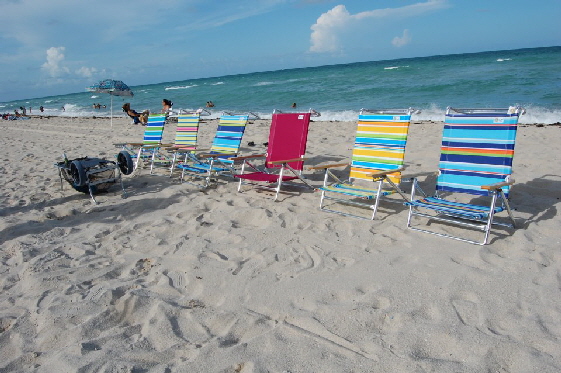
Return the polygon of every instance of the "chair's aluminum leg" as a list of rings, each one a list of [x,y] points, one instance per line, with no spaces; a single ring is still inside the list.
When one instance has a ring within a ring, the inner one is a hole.
[[[490,209],[486,225],[485,226],[485,232],[484,237],[483,244],[487,244],[488,242],[488,238],[491,230],[496,204],[497,199],[498,195],[496,191],[494,192],[493,193],[493,197],[492,197]]]
[[[246,163],[245,159],[242,163],[241,169],[240,171],[240,175],[243,175],[244,173]],[[240,192],[241,192],[242,186],[242,178],[239,178],[239,181],[237,191]]]
[[[507,212],[512,223],[512,228],[515,229],[516,227],[515,221],[507,199],[504,194],[504,193],[501,188],[500,190],[501,198],[507,211]]]
[[[274,201],[277,201],[279,192],[280,192],[281,187],[282,183],[282,179],[284,170],[284,163],[281,167],[279,174],[278,182],[277,183],[276,192],[275,196]]]
[[[143,147],[139,148],[139,150],[137,154],[137,158],[135,163],[134,170],[136,170],[139,166],[139,164],[141,157],[142,148]]]
[[[152,151],[152,152],[150,168],[150,174],[152,174],[153,170],[154,163],[155,161],[155,156],[156,152],[154,148]]]
[[[177,154],[177,152],[174,152],[174,154],[172,158],[172,162],[170,168],[170,177],[174,176],[173,175],[173,173],[175,166]]]
[[[415,196],[417,181],[415,177],[412,181],[411,196],[410,200],[411,202],[414,201],[415,197]],[[407,226],[408,228],[412,228],[411,225],[411,220],[413,213],[413,204],[409,205],[409,213],[407,222]]]
[[[376,214],[380,199],[380,197],[382,190],[383,180],[380,180],[379,182],[378,189],[374,205],[373,206],[373,211],[372,215],[371,220],[374,220]]]

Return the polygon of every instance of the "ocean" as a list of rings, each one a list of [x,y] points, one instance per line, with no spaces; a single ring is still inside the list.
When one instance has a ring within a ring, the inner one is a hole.
[[[322,121],[354,121],[361,108],[374,109],[406,108],[411,107],[421,110],[418,120],[442,120],[446,106],[469,108],[500,108],[517,104],[526,108],[527,114],[521,117],[520,123],[561,123],[561,47],[536,48],[377,61],[291,69],[177,81],[131,87],[135,97],[113,97],[113,112],[115,116],[124,116],[121,107],[124,102],[130,102],[133,109],[160,112],[162,98],[170,99],[174,104],[173,108],[190,110],[205,106],[207,101],[212,101],[216,106],[209,109],[216,118],[222,111],[258,113],[262,118],[270,118],[272,110],[292,111],[292,104],[297,103],[297,110],[314,109],[322,114]],[[106,94],[95,94],[84,90],[84,92],[0,103],[0,112],[12,113],[21,106],[32,107],[32,114],[39,114],[39,107],[44,106],[46,115],[75,116],[110,116],[110,97]],[[94,102],[106,106],[99,109],[93,109]]]

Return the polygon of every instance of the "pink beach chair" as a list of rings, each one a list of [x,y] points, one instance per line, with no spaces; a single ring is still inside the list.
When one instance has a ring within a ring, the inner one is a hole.
[[[276,200],[283,184],[297,179],[303,182],[306,187],[314,189],[302,176],[302,172],[304,165],[308,131],[311,116],[320,116],[316,111],[311,110],[307,113],[282,113],[277,111],[273,113],[269,136],[267,153],[234,158],[234,160],[243,161],[240,174],[233,176],[239,179],[238,192],[242,191],[242,185],[252,185],[258,188],[274,191]],[[248,161],[257,158],[265,158],[264,166],[260,168]],[[248,173],[244,172],[248,168],[252,170]]]

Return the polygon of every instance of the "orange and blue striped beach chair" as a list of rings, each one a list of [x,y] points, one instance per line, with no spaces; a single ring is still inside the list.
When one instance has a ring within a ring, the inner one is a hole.
[[[313,166],[308,168],[315,170],[323,169],[325,173],[323,186],[318,189],[321,191],[320,210],[360,218],[365,218],[364,216],[332,209],[324,205],[325,200],[335,201],[329,207],[339,203],[369,208],[373,211],[369,219],[374,219],[378,208],[380,198],[398,192],[404,200],[408,200],[399,187],[401,180],[401,172],[404,168],[404,158],[411,116],[419,111],[410,108],[408,109],[376,110],[362,109],[359,115],[355,142],[352,154],[349,177],[347,181],[342,181],[330,171],[331,168],[349,166],[349,163],[342,163]],[[372,182],[377,182],[373,189]]]
[[[138,169],[140,161],[147,161],[151,162],[155,155],[161,145],[164,128],[166,121],[166,114],[149,114],[148,121],[145,130],[142,143],[125,143],[113,144],[118,147],[123,147],[117,158],[126,158],[128,164],[133,162],[133,171]]]
[[[407,226],[411,229],[481,245],[487,244],[492,225],[499,225],[514,228],[515,222],[507,200],[511,186],[515,182],[511,178],[513,157],[519,116],[525,112],[521,107],[511,107],[506,109],[460,109],[448,108],[445,117],[438,176],[436,186],[436,194],[430,198],[420,189],[416,179],[414,180],[410,202],[405,203],[410,207]],[[414,227],[411,225],[413,215],[483,231],[484,235],[483,242]],[[485,205],[459,202],[457,198],[453,200],[452,195],[470,195],[490,197],[490,205]],[[507,211],[511,223],[499,222],[494,219],[496,214],[505,210]],[[415,194],[418,189],[424,197],[419,199]]]

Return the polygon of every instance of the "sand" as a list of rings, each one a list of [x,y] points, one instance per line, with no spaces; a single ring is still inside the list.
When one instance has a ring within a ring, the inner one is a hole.
[[[152,176],[145,170],[123,177],[128,197],[123,199],[118,183],[97,197],[98,204],[60,182],[55,164],[64,150],[71,159],[84,156],[113,158],[117,152],[112,143],[141,140],[143,127],[130,125],[126,118],[115,119],[112,129],[108,119],[35,118],[25,121],[0,121],[2,158],[0,229],[0,372],[540,372],[561,372],[561,219],[557,213],[561,196],[561,127],[522,125],[518,136],[511,201],[519,228],[514,231],[495,230],[488,246],[478,246],[412,231],[406,228],[407,210],[400,204],[382,204],[375,221],[355,219],[319,211],[319,192],[300,192],[282,195],[277,203],[268,194],[249,190],[238,194],[235,183],[225,180],[205,192],[158,172]],[[406,175],[417,177],[429,190],[438,161],[442,122],[412,122],[408,146]],[[356,123],[312,122],[307,149],[311,164],[349,159]],[[269,121],[260,119],[248,125],[242,154],[265,151]],[[202,124],[200,143],[209,145],[216,127],[216,119]],[[320,186],[323,174],[310,174],[311,183]],[[164,140],[173,141],[173,125],[165,133]]]

